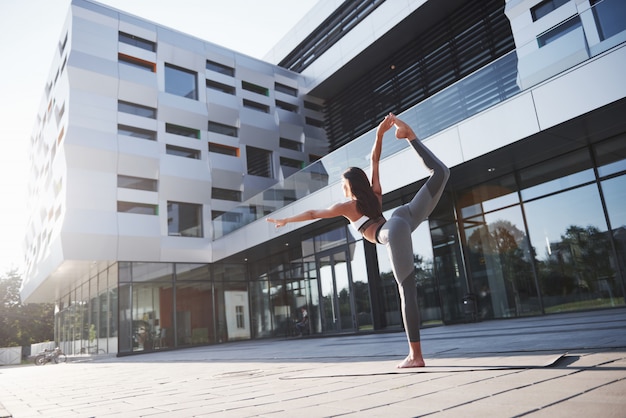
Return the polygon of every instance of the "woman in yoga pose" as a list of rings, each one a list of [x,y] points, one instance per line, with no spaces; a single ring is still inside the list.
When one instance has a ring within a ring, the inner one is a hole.
[[[374,145],[371,154],[371,183],[364,171],[355,167],[348,168],[343,174],[342,185],[345,196],[350,200],[346,202],[338,203],[326,209],[306,211],[297,215],[281,219],[266,218],[280,228],[288,223],[316,219],[342,216],[348,219],[355,229],[361,233],[368,241],[385,245],[399,290],[403,319],[409,346],[409,355],[396,367],[400,368],[421,367],[425,365],[421,350],[420,335],[420,321],[414,272],[414,258],[411,235],[418,225],[430,215],[440,198],[449,176],[449,169],[421,143],[411,128],[393,114],[389,114],[378,126]],[[384,133],[396,125],[395,137],[399,139],[406,139],[432,174],[410,202],[396,209],[387,221],[382,214],[382,191],[379,179],[379,163]]]

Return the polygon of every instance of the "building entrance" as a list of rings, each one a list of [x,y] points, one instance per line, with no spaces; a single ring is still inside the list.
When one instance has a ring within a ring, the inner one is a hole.
[[[319,278],[322,327],[322,333],[348,332],[356,330],[356,320],[351,271],[347,249],[334,249],[317,256],[318,276]]]

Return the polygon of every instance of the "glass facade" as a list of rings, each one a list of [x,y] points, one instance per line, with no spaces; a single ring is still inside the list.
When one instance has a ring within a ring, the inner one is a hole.
[[[537,157],[499,176],[490,176],[458,186],[450,184],[432,215],[413,234],[415,274],[423,326],[478,320],[509,318],[625,305],[626,263],[626,134],[590,129],[580,143],[555,156]],[[297,245],[285,246],[280,237],[214,264],[120,262],[89,266],[89,273],[57,301],[55,339],[67,354],[119,353],[125,354],[249,339],[296,336],[304,310],[308,315],[306,334],[350,333],[402,328],[398,293],[384,247],[367,243],[342,221],[321,221],[291,233]],[[428,137],[521,92],[517,86],[517,56],[513,51],[414,106],[401,117],[416,127],[419,137]],[[292,202],[336,182],[346,166],[359,165],[369,151],[374,134],[372,130],[214,221],[215,240]],[[203,237],[202,205],[168,201],[168,236]],[[196,73],[165,64],[166,91],[197,100]],[[420,187],[419,182],[385,196],[385,216],[411,198]],[[605,0],[594,9],[603,37],[620,32],[603,8],[618,2]],[[383,147],[383,159],[405,148],[402,140]],[[209,122],[208,131],[237,134],[237,128]],[[447,105],[470,96],[480,96],[483,100],[457,107]],[[471,171],[483,169],[481,161],[468,161]]]
[[[422,326],[478,320],[548,314],[556,312],[624,306],[626,252],[626,141],[622,135],[468,188],[446,192],[428,222],[423,223],[413,234],[417,285]],[[309,316],[306,334],[331,334],[402,328],[397,289],[384,247],[365,242],[345,224],[336,222],[305,233],[298,248],[288,248],[238,263],[228,261],[212,264],[118,262],[98,272],[63,298],[57,316],[57,337],[66,353],[118,352],[122,354],[257,338],[296,336],[303,307]],[[418,183],[384,204],[386,217],[420,187]],[[470,295],[476,303],[472,319],[464,302]]]

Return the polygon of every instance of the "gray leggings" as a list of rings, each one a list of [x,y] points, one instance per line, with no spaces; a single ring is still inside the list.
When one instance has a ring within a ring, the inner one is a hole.
[[[412,245],[411,234],[431,213],[440,199],[450,174],[449,169],[429,150],[422,143],[418,138],[409,142],[417,152],[424,164],[431,172],[431,176],[416,194],[410,202],[396,209],[386,223],[382,225],[377,235],[378,242],[385,245],[391,264],[393,273],[398,285],[401,299],[401,306],[405,329],[409,342],[420,342],[420,320],[414,272],[414,255]]]

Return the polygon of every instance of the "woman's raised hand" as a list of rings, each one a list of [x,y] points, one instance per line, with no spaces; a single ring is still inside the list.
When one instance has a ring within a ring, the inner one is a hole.
[[[383,134],[387,131],[393,126],[396,119],[395,117],[396,116],[391,113],[389,113],[382,122],[378,125],[377,132],[381,134]]]

